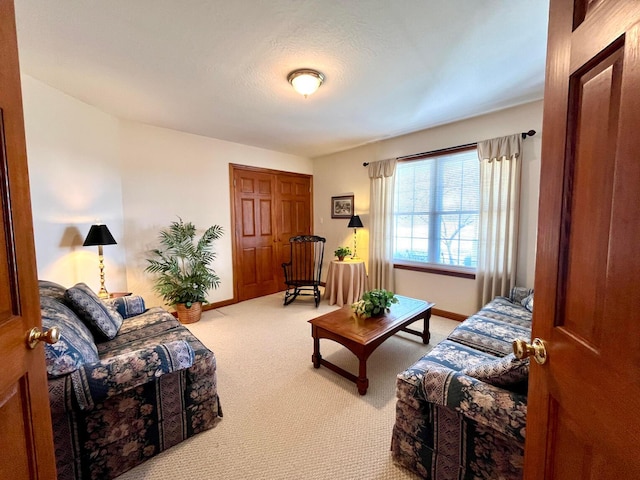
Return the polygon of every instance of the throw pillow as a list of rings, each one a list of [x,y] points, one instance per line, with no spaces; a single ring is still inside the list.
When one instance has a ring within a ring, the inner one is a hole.
[[[461,370],[462,373],[495,386],[502,387],[509,387],[527,381],[529,372],[529,358],[523,360],[517,359],[512,353],[500,358],[480,363],[470,367]]]
[[[524,298],[521,302],[522,306],[524,306],[527,310],[531,312],[533,311],[534,301],[534,295],[532,292],[531,294]]]
[[[122,324],[123,320],[122,316],[111,306],[104,303],[85,283],[78,283],[73,287],[66,290],[65,297],[70,306],[74,309],[77,314],[98,337],[104,340],[109,340],[115,337]]]
[[[144,300],[141,296],[133,295],[126,296],[105,300],[105,303],[114,307],[123,318],[127,318],[142,314],[146,311]]]
[[[76,370],[85,363],[93,363],[99,360],[98,351],[91,333],[73,311],[56,299],[49,296],[40,296],[42,323],[43,331],[56,326],[60,332],[60,339],[53,345],[45,344],[45,353],[47,373],[52,377],[64,375]]]

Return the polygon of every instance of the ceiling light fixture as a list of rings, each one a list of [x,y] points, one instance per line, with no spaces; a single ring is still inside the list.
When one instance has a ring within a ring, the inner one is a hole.
[[[287,79],[294,89],[295,90],[306,98],[309,95],[313,94],[323,82],[325,78],[323,74],[315,70],[309,69],[299,69],[293,71],[288,75]]]

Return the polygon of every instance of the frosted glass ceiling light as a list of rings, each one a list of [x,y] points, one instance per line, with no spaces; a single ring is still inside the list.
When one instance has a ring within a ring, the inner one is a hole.
[[[317,71],[309,69],[300,69],[291,72],[287,78],[289,82],[295,90],[306,98],[309,95],[314,93],[324,81],[324,75]]]

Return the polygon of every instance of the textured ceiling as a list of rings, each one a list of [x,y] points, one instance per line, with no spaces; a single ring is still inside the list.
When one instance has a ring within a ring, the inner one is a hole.
[[[548,0],[153,0],[15,0],[22,72],[119,118],[309,157],[313,157],[540,99],[543,94]],[[285,77],[296,68],[314,68],[324,73],[327,81],[307,100],[292,90]]]

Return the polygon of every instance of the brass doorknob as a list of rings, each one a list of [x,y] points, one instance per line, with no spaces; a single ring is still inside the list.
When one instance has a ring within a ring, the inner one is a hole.
[[[545,363],[547,359],[547,354],[544,341],[538,338],[535,338],[530,345],[525,340],[519,339],[514,340],[512,345],[514,355],[519,359],[524,359],[533,356],[536,362],[541,365]]]
[[[28,332],[27,341],[29,348],[34,349],[37,345],[40,340],[49,344],[54,344],[58,342],[60,337],[60,332],[57,327],[53,327],[44,332],[40,331],[39,327],[34,327]]]

